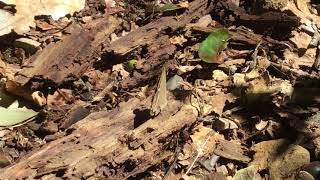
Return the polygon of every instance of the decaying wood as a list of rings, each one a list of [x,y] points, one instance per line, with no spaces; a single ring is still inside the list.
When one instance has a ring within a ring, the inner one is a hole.
[[[207,14],[212,11],[213,5],[207,0],[194,0],[189,6],[188,10],[180,16],[176,17],[163,17],[142,27],[135,31],[134,31],[112,43],[105,46],[104,51],[107,53],[113,53],[122,56],[133,50],[138,47],[148,45],[148,52],[149,52],[147,60],[149,65],[144,66],[142,70],[143,74],[136,73],[134,77],[121,82],[120,86],[124,89],[131,88],[147,81],[155,76],[160,74],[160,70],[159,66],[165,62],[172,60],[171,56],[175,54],[176,46],[170,43],[169,38],[166,34],[165,30],[169,30],[172,32],[184,27],[193,20],[201,17]]]
[[[257,34],[245,28],[231,28],[233,29],[229,29],[229,33],[230,37],[229,41],[228,41],[230,45],[234,44],[239,45],[249,46],[256,47],[261,41],[261,45],[266,47],[271,50],[282,50],[288,48],[288,47],[293,48],[293,44],[292,46],[291,43],[287,42],[279,41],[267,36],[263,36],[259,34]],[[215,28],[208,27],[204,27],[192,26],[194,27],[190,27],[191,30],[196,31],[209,33],[213,31],[214,29]]]
[[[146,25],[146,26],[141,27],[137,30],[128,34],[128,35],[121,38],[114,42],[109,45],[106,45],[104,51],[109,52],[113,52],[119,55],[124,55],[127,53],[140,46],[152,44],[162,33],[166,30],[174,31],[185,26],[186,24],[191,22],[192,20],[197,19],[208,13],[212,11],[213,5],[207,0],[194,0],[190,5],[188,9],[181,16],[175,17],[169,16],[171,17],[162,17],[159,19]]]
[[[101,18],[93,21],[84,27],[76,24],[72,25],[71,35],[67,36],[57,43],[51,43],[44,49],[38,52],[29,60],[24,64],[24,68],[16,75],[14,81],[21,85],[25,85],[32,77],[41,77],[52,81],[56,83],[61,83],[68,77],[79,77],[93,61],[100,57],[101,45],[107,42],[111,33],[118,27],[122,20],[110,16],[107,18]]]
[[[69,135],[47,144],[39,150],[12,166],[4,169],[0,173],[0,179],[6,179],[7,177],[18,178],[32,178],[41,177],[54,174],[58,172],[63,172],[64,176],[69,178],[73,177],[78,178],[92,176],[96,178],[103,178],[122,179],[136,175],[144,171],[151,166],[169,158],[175,154],[170,149],[166,150],[164,145],[171,141],[174,134],[177,134],[182,128],[187,127],[194,123],[197,119],[197,112],[195,108],[190,105],[186,105],[176,100],[171,100],[166,108],[156,117],[133,129],[136,115],[134,113],[137,107],[150,103],[150,98],[142,102],[138,99],[134,98],[127,102],[121,103],[120,107],[108,112],[100,112],[89,115],[88,117],[73,126],[74,131]]]
[[[286,14],[285,12],[281,12],[273,11],[264,12],[261,14],[256,15],[252,14],[248,14],[243,8],[237,6],[229,1],[219,1],[219,2],[215,4],[215,11],[217,12],[224,10],[229,12],[230,13],[225,15],[227,16],[231,13],[234,17],[235,18],[230,21],[234,21],[235,24],[240,25],[248,26],[249,27],[256,30],[261,29],[265,30],[267,28],[274,28],[277,32],[281,31],[281,32],[290,30],[291,29],[299,26],[300,24],[300,18],[297,17],[293,15]],[[226,18],[221,20],[225,21],[228,21],[230,18],[222,16],[221,18]]]
[[[138,47],[146,45],[150,45],[159,46],[159,48],[166,48],[170,51],[167,52],[168,55],[173,54],[175,47],[168,42],[165,46],[162,41],[158,41],[158,40],[164,32],[169,29],[173,31],[183,27],[194,19],[199,18],[208,13],[212,10],[212,5],[206,0],[194,0],[186,12],[179,17],[162,17],[156,21],[150,23],[111,43],[108,40],[110,34],[121,24],[120,20],[112,17],[98,19],[90,23],[85,28],[75,25],[73,27],[72,34],[56,44],[51,44],[41,51],[37,53],[28,61],[23,65],[25,66],[20,73],[16,75],[14,81],[24,86],[32,77],[41,77],[52,81],[59,84],[64,81],[69,77],[80,77],[87,68],[92,65],[92,62],[99,58],[102,53],[112,52],[119,55],[124,55],[129,52]],[[150,55],[155,62],[164,62],[158,60],[159,56],[155,55]],[[150,71],[147,68],[145,72]],[[154,64],[156,67],[159,63]]]

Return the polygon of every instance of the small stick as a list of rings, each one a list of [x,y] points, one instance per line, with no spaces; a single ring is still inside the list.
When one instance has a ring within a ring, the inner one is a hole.
[[[208,136],[205,141],[202,145],[197,154],[194,160],[190,166],[189,167],[185,174],[185,175],[189,175],[188,174],[191,170],[198,159],[204,148],[211,136],[211,131],[210,133],[209,131]]]

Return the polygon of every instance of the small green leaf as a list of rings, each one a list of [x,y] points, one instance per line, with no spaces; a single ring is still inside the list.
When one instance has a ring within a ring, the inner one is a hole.
[[[137,62],[137,60],[135,59],[133,59],[129,61],[128,62],[127,66],[130,71],[134,70],[136,66]]]
[[[210,34],[200,45],[198,53],[200,58],[204,61],[208,63],[219,63],[218,57],[221,51],[226,48],[229,35],[228,31],[224,29],[217,29],[210,33]]]
[[[160,12],[165,12],[172,11],[183,8],[181,7],[180,7],[172,3],[167,3],[165,4],[161,7],[159,8]]]

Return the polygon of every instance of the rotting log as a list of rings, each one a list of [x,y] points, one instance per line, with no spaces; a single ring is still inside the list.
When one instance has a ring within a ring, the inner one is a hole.
[[[31,179],[38,178],[53,177],[58,174],[63,177],[68,178],[75,178],[90,177],[95,178],[122,179],[137,175],[150,167],[170,158],[174,155],[174,151],[165,149],[164,146],[172,137],[185,127],[191,126],[197,119],[198,114],[196,110],[193,106],[184,104],[179,101],[174,100],[170,100],[167,107],[157,116],[147,121],[134,129],[134,121],[138,119],[134,113],[138,107],[142,107],[146,104],[150,104],[151,97],[143,101],[133,98],[126,102],[120,103],[120,107],[110,111],[93,113],[83,120],[74,125],[72,133],[62,138],[47,144],[39,150],[22,159],[15,164],[0,171],[0,179],[17,179],[27,178]]]
[[[16,75],[14,81],[22,86],[29,82],[31,78],[36,77],[47,79],[59,84],[71,77],[79,78],[85,71],[88,67],[92,66],[93,62],[99,58],[102,53],[112,52],[119,55],[123,55],[140,46],[153,44],[163,34],[165,30],[170,29],[174,31],[185,26],[185,25],[193,20],[201,17],[211,11],[213,6],[208,4],[209,0],[196,0],[191,3],[189,9],[178,18],[174,16],[166,17],[162,17],[157,20],[139,28],[138,30],[134,31],[114,42],[110,43],[109,38],[110,34],[120,27],[121,21],[120,19],[110,16],[92,21],[84,27],[76,24],[72,25],[71,34],[63,39],[59,42],[50,44],[43,50],[38,52],[24,64],[24,68]]]
[[[127,53],[140,46],[152,44],[161,34],[165,34],[165,30],[169,30],[173,32],[180,28],[182,28],[193,20],[199,19],[201,17],[211,12],[213,8],[213,5],[210,0],[195,0],[191,2],[188,8],[184,13],[177,17],[173,16],[166,17],[162,17],[157,20],[150,23],[132,32],[125,36],[110,44],[105,46],[104,51],[107,52],[112,52],[119,55],[123,55]]]
[[[82,75],[87,68],[91,65],[93,61],[99,58],[103,43],[109,42],[110,34],[114,32],[119,26],[122,20],[109,16],[107,17],[94,20],[83,27],[77,24],[72,24],[69,30],[71,34],[65,37],[57,43],[52,43],[47,46],[43,50],[39,51],[23,64],[24,68],[16,75],[14,81],[23,86],[33,77],[39,77],[50,80],[56,83],[61,83],[69,77],[78,77]]]

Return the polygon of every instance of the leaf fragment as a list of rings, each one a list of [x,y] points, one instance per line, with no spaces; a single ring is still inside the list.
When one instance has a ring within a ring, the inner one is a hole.
[[[152,101],[151,110],[154,115],[156,115],[160,113],[164,108],[167,104],[167,100],[166,83],[166,69],[167,68],[163,67],[161,75],[159,80],[158,85],[157,91]]]
[[[33,119],[38,115],[38,112],[33,111],[35,110],[24,108],[26,107],[20,108],[18,107],[18,103],[16,100],[14,103],[7,108],[1,107],[0,108],[0,127],[10,127],[18,125]]]
[[[172,3],[167,3],[165,4],[159,8],[160,12],[163,12],[174,11],[178,9],[179,9],[183,8],[179,6]]]

